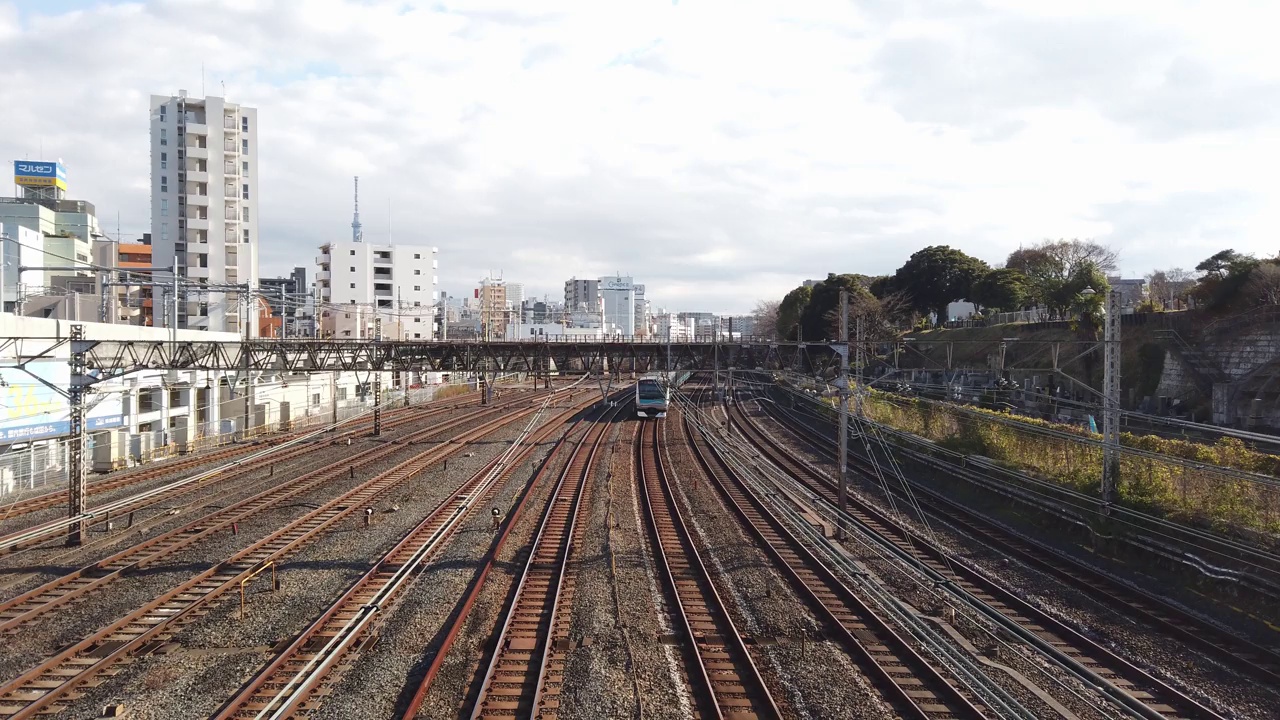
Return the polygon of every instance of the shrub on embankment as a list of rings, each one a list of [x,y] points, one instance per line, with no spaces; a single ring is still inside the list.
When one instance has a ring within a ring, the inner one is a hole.
[[[1254,478],[1241,477],[1236,471],[1273,477],[1280,476],[1280,457],[1254,451],[1236,438],[1225,438],[1213,445],[1153,436],[1123,433],[1117,499],[1126,506],[1179,521],[1245,535],[1253,533],[1280,534],[1280,487]],[[890,427],[922,437],[954,452],[984,456],[1006,466],[1096,496],[1100,494],[1102,458],[1100,436],[1081,427],[1028,418],[1014,418],[1006,413],[901,397],[873,391],[864,406],[867,417]]]

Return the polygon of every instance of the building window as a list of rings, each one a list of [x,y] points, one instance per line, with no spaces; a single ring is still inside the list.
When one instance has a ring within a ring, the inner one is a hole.
[[[414,275],[421,275],[421,270],[419,269],[415,269],[414,271]]]
[[[250,243],[250,229],[243,229],[243,243]]]
[[[421,307],[421,302],[419,301],[414,301],[413,303],[413,307]]]
[[[247,175],[249,172],[249,161],[242,161],[242,168],[243,174]]]
[[[414,255],[414,259],[421,259],[421,257],[419,253],[415,253]]]
[[[419,333],[415,333],[414,336],[415,339],[419,339],[421,338],[421,334]]]
[[[351,256],[355,256],[356,255],[356,251],[354,250],[350,250],[350,254]]]
[[[160,145],[167,146],[167,130],[163,128],[160,131]]]
[[[161,226],[161,238],[163,241],[167,241],[169,237],[168,226]]]
[[[249,222],[250,218],[250,210],[248,206],[242,207],[242,220],[245,222]]]
[[[249,154],[249,144],[247,139],[242,139],[242,154],[246,155]]]
[[[421,287],[419,286],[414,286],[414,291],[421,291]]]
[[[168,200],[162,198],[160,201],[160,214],[163,218],[168,216]]]
[[[167,153],[163,152],[160,155],[160,169],[167,169]]]
[[[242,132],[249,132],[249,120],[247,116],[242,116]]]
[[[350,272],[354,273],[356,269],[354,266],[350,266],[349,269]]]
[[[249,186],[247,182],[242,185],[242,199],[249,200]]]
[[[167,106],[163,105],[159,107],[159,111],[160,119],[162,122],[166,120],[166,116]]]
[[[351,288],[349,289],[355,289],[356,285],[355,283],[350,283],[349,287]],[[352,302],[354,303],[354,299]]]

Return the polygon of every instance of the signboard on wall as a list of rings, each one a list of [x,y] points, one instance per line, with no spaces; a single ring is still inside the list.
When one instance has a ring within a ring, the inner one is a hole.
[[[70,431],[68,400],[63,395],[41,382],[37,377],[63,389],[69,385],[70,371],[66,361],[29,362],[25,370],[14,367],[0,367],[0,444],[46,439],[67,436]],[[94,431],[124,426],[123,406],[120,392],[92,393],[87,396],[86,431]]]
[[[14,164],[14,182],[19,185],[28,186],[54,186],[63,190],[67,189],[65,166],[58,162],[49,162],[17,160]]]

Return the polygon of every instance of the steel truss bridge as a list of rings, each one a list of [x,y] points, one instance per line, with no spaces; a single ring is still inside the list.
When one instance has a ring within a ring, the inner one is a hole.
[[[237,342],[161,342],[74,340],[72,354],[83,353],[90,384],[143,369],[242,371],[261,373],[301,373],[343,371],[377,371],[543,373],[649,372],[726,369],[764,369],[794,366],[822,372],[838,364],[838,345],[806,343],[704,342],[661,343],[645,342],[460,342],[264,340]]]

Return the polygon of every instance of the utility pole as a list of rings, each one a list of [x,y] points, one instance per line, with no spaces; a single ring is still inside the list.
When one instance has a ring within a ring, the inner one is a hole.
[[[381,371],[375,369],[373,381],[374,408],[373,421],[373,436],[380,436],[381,430]]]
[[[719,318],[717,315],[713,327],[713,394],[717,401],[721,400],[722,396],[720,388],[720,375],[718,351],[719,347]]]
[[[849,361],[848,295],[847,290],[840,290],[840,343],[838,350],[841,356],[840,378],[837,386],[840,405],[839,420],[838,464],[839,470],[838,506],[842,515],[847,509],[847,473],[848,451]]]
[[[380,436],[381,428],[381,371],[375,368],[373,371],[374,376],[373,381],[374,408],[373,413],[373,436]],[[382,324],[381,317],[375,317],[375,342],[382,342]]]
[[[68,467],[69,493],[68,517],[77,520],[68,526],[67,546],[78,546],[82,544],[87,527],[82,517],[85,513],[86,489],[86,469],[84,461],[85,439],[85,408],[84,401],[87,361],[84,349],[84,325],[74,323],[70,328],[71,353],[70,358],[70,383],[67,389],[69,409]]]
[[[251,419],[253,388],[251,373],[250,356],[247,346],[249,338],[249,293],[241,293],[241,305],[244,309],[244,322],[242,322],[244,342],[246,346],[242,352],[245,383],[244,396],[243,429],[242,437],[247,440],[251,424]]]
[[[1104,370],[1103,393],[1103,461],[1102,493],[1104,505],[1109,506],[1114,502],[1120,471],[1120,449],[1119,442],[1121,329],[1120,312],[1120,291],[1110,289],[1106,300],[1104,320]]]
[[[861,419],[864,415],[864,393],[863,376],[865,365],[865,358],[864,335],[863,317],[861,313],[857,316],[856,327],[855,370],[854,387],[855,416]]]

